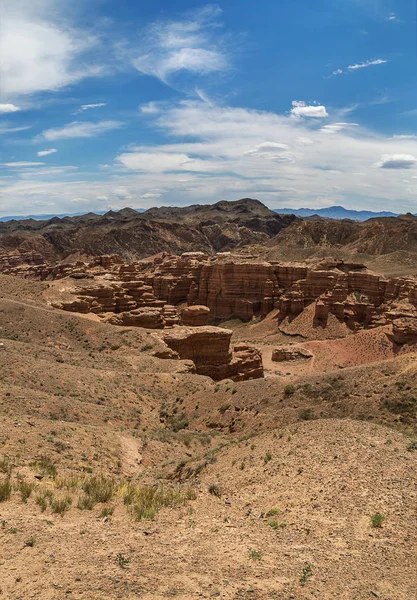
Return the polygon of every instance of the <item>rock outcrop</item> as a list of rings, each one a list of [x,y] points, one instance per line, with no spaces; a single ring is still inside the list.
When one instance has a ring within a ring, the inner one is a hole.
[[[283,346],[275,348],[272,353],[272,361],[277,362],[293,361],[301,359],[309,359],[313,358],[313,354],[308,350],[300,346],[292,345],[294,346]]]
[[[185,308],[181,312],[181,321],[183,325],[188,326],[206,326],[208,323],[210,313],[210,309],[203,305],[196,305]]]
[[[393,320],[393,340],[396,344],[401,345],[412,345],[417,344],[417,318],[402,318]]]
[[[232,330],[209,326],[195,327],[175,327],[163,334],[163,339],[166,345],[182,359],[188,359],[193,361],[196,367],[196,373],[208,376],[215,380],[230,379],[238,381],[263,377],[262,357],[258,349],[242,344],[235,347],[233,353],[230,349]]]

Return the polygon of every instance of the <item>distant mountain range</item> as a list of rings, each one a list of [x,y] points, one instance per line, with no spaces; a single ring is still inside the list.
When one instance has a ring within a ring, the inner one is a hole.
[[[332,219],[348,219],[360,221],[365,221],[372,218],[387,217],[396,217],[400,214],[387,211],[376,212],[363,210],[359,211],[347,209],[341,206],[330,206],[332,207],[315,209],[307,208],[277,208],[272,210],[279,214],[292,214],[303,218],[315,216]],[[40,221],[49,220],[56,217],[60,218],[81,216],[86,213],[81,212],[76,213],[50,214],[4,216],[0,218],[0,222],[7,222],[13,220],[21,220],[32,219]],[[155,208],[147,210],[141,208],[128,210],[140,213],[147,212],[151,216],[163,217],[168,218],[171,214],[183,210],[183,216],[187,215],[189,211],[196,207],[183,207],[180,209],[177,207],[164,207],[156,209]],[[112,211],[105,211],[93,211],[97,215],[103,215],[112,213]],[[204,205],[198,208],[201,211],[207,210],[209,205]]]
[[[386,211],[378,212],[367,211],[365,210],[359,211],[346,209],[341,206],[330,206],[332,207],[318,209],[302,208],[298,209],[290,208],[282,208],[272,209],[279,214],[293,214],[300,217],[304,217],[319,216],[324,218],[337,219],[348,219],[361,221],[365,221],[372,218],[387,217],[395,217],[400,214]]]
[[[49,214],[26,215],[24,216],[20,215],[10,216],[6,216],[0,217],[0,222],[7,222],[13,220],[18,220],[16,221],[31,219],[42,221],[46,221],[56,217],[60,218],[69,217],[83,216],[86,212],[79,212],[77,213]],[[102,211],[91,211],[97,215],[104,215],[110,211],[104,210]],[[140,213],[145,211],[145,209],[141,209],[135,209],[135,211]]]

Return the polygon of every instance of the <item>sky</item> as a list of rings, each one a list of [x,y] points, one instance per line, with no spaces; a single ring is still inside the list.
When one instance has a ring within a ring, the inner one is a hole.
[[[251,197],[259,199],[270,207],[318,208],[339,204],[348,208],[417,213],[417,68],[415,0],[225,0],[218,4],[183,0],[0,0],[0,215],[57,214],[170,205],[179,206]]]

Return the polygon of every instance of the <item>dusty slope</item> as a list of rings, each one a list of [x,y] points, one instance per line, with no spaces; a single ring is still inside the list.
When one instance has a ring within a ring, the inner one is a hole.
[[[92,319],[51,309],[44,301],[45,285],[2,276],[0,282],[0,353],[0,480],[3,484],[11,470],[12,498],[0,503],[0,586],[3,598],[82,599],[223,597],[229,599],[309,598],[359,600],[369,597],[400,600],[412,598],[416,466],[411,435],[415,424],[417,379],[415,355],[400,356],[383,362],[326,373],[289,373],[254,381],[216,384],[207,378],[189,374],[184,362],[156,359],[150,355],[158,343],[151,331],[114,327]],[[154,483],[177,491],[191,485],[196,497],[177,507],[162,508],[153,520],[135,521],[123,501],[128,479],[140,486]],[[118,487],[107,504],[99,503],[90,510],[76,508],[85,482],[100,474],[113,478]],[[44,513],[35,499],[51,490],[56,500],[70,495],[73,504],[62,517],[53,513],[48,501]],[[25,504],[18,489],[22,481],[36,486]],[[370,517],[378,511],[386,517],[381,529],[371,528]],[[55,477],[39,467],[45,457],[57,470]],[[280,512],[270,517],[261,516],[276,506]]]

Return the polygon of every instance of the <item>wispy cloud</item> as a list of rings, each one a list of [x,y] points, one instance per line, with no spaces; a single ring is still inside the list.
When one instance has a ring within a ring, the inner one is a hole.
[[[11,103],[3,103],[5,104],[0,104],[0,114],[11,113],[13,113],[19,111],[20,109],[19,107]]]
[[[57,152],[57,149],[53,148],[50,149],[37,152],[37,155],[40,157],[47,156],[49,155]]]
[[[351,64],[345,69],[340,68],[332,72],[331,76],[335,76],[345,74],[361,69],[388,63],[388,61],[384,59],[379,58],[379,59],[368,60],[360,63]]]
[[[80,106],[73,114],[79,114],[88,110],[98,108],[107,106],[106,105],[106,103],[94,103],[90,104],[85,104]]]
[[[19,161],[15,162],[0,163],[0,166],[4,166],[8,167],[17,168],[30,167],[41,166],[45,164],[46,163],[40,162]]]
[[[350,65],[346,68],[350,71],[366,68],[373,66],[384,64],[385,64],[389,61],[382,59],[376,59],[374,60],[369,60],[364,62],[351,65]]]
[[[122,127],[123,123],[119,121],[113,121],[90,122],[84,122],[76,121],[68,124],[61,128],[54,128],[43,131],[37,139],[41,139],[49,141],[54,141],[60,139],[83,138],[91,138],[115,129]]]
[[[228,65],[228,60],[221,37],[219,37],[219,18],[222,12],[218,5],[208,5],[202,9],[194,12],[178,21],[159,21],[152,24],[145,33],[145,41],[138,54],[132,61],[133,66],[142,73],[156,77],[170,86],[171,80],[176,74],[187,73],[196,76],[205,75],[227,69]]]

